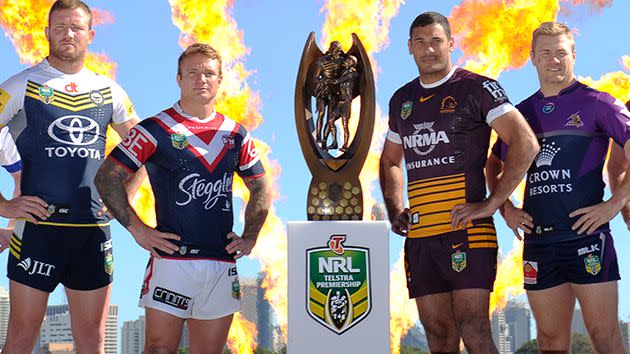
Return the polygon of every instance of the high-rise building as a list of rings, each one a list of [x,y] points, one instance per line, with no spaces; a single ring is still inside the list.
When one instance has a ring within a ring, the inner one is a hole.
[[[71,324],[68,304],[56,305],[48,306],[45,318],[43,322],[39,340],[35,348],[36,352],[47,343],[73,343],[73,339],[71,329]],[[118,350],[118,330],[117,326],[118,318],[118,305],[110,305],[106,322],[105,335],[105,341],[104,345],[106,354],[117,354]]]
[[[571,326],[571,331],[572,333],[576,333],[584,335],[588,337],[588,333],[586,328],[581,310],[582,309],[576,308],[573,315]]]
[[[623,342],[625,350],[630,353],[630,322],[619,321],[621,332]]]
[[[107,320],[106,318],[105,330],[104,349],[106,354],[118,354],[118,305],[110,305]]]
[[[510,342],[510,333],[503,310],[496,310],[493,314],[491,320],[491,326],[493,339],[498,350],[500,354],[513,354],[513,351],[511,349],[512,346]]]
[[[505,318],[505,322],[508,328],[509,333],[510,351],[514,352],[531,339],[531,331],[530,333],[531,320],[530,311],[525,303],[521,303],[516,301],[510,301],[503,311]]]
[[[252,279],[243,279],[240,281],[241,295],[241,314],[249,321],[255,324],[258,331],[257,341],[259,348],[274,349],[274,330],[272,320],[272,315],[270,303],[265,299],[265,290],[261,285],[265,275],[261,273],[256,280]]]
[[[8,324],[10,304],[9,303],[9,295],[8,291],[4,287],[0,286],[0,348],[3,347],[6,339]]]
[[[121,333],[122,339],[121,345],[122,347],[121,354],[142,354],[144,349],[145,341],[145,327],[146,325],[145,316],[141,316],[137,320],[131,321],[125,321],[123,324]]]

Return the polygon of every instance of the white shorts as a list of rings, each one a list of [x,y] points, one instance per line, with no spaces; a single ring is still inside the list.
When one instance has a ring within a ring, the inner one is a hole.
[[[217,261],[213,260],[192,260],[158,259],[152,257],[147,267],[140,297],[139,306],[153,308],[185,319],[192,318],[202,320],[209,320],[224,317],[240,310],[240,286],[235,263]]]

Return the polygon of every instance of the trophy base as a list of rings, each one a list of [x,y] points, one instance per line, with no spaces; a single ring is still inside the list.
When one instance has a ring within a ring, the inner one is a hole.
[[[323,181],[313,179],[310,184],[307,200],[307,219],[310,221],[333,220],[362,220],[363,214],[363,202],[361,186],[358,179],[350,181]]]

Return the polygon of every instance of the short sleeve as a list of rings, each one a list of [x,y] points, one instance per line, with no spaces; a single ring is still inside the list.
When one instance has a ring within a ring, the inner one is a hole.
[[[515,108],[510,102],[505,91],[502,87],[496,80],[486,78],[481,83],[481,96],[480,105],[481,115],[485,117],[485,121],[489,124],[496,119],[511,111],[515,110]]]
[[[112,87],[113,107],[113,115],[112,120],[114,124],[120,124],[128,121],[134,119],[140,120],[139,119],[132,102],[128,95],[120,85],[113,81],[112,80],[111,89]]]
[[[112,151],[108,158],[113,160],[126,169],[131,172],[134,173],[144,165],[147,161],[155,152],[157,148],[157,139],[146,129],[146,120],[130,129],[124,140],[115,148]]]
[[[0,131],[0,165],[6,169],[9,173],[13,173],[21,170],[22,166],[20,157],[12,137],[9,131],[8,127],[3,127]]]
[[[598,109],[597,121],[597,125],[610,137],[619,145],[623,147],[628,140],[630,140],[630,111],[621,101],[605,93],[601,93],[598,97],[601,108]]]
[[[239,154],[239,159],[237,171],[238,175],[243,178],[257,178],[263,176],[265,173],[264,168],[260,160],[259,153],[255,141],[247,131],[242,141]]]

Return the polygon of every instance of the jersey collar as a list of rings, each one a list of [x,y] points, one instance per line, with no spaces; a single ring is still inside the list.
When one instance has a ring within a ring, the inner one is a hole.
[[[196,122],[205,123],[212,121],[216,116],[216,111],[213,111],[207,118],[203,119],[197,118],[199,117],[192,116],[184,112],[181,107],[179,101],[178,101],[174,104],[173,108],[177,111],[176,112],[185,118],[188,119],[192,120]]]
[[[419,81],[422,87],[426,89],[433,88],[437,87],[449,80],[453,75],[455,71],[459,68],[458,66],[454,65],[447,75],[441,79],[436,82],[428,84],[426,84],[422,82],[422,78],[420,75],[419,80]]]

